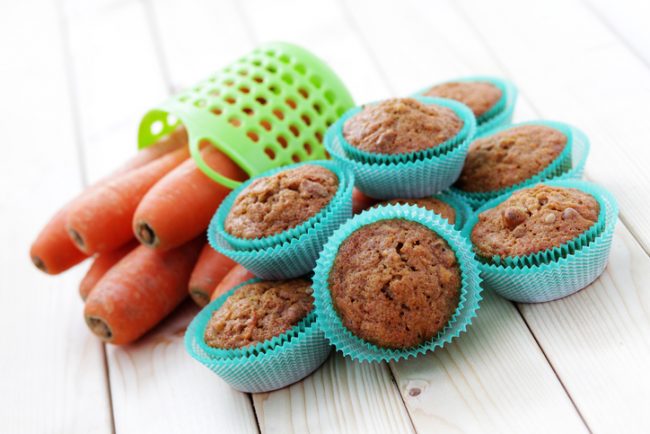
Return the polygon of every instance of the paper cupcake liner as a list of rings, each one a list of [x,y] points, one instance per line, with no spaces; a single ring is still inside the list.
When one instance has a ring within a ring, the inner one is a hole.
[[[455,229],[460,231],[473,213],[472,208],[460,197],[450,190],[447,190],[439,194],[433,196],[439,199],[453,207],[456,213],[456,217],[454,227]]]
[[[206,345],[204,341],[204,330],[213,312],[239,287],[257,280],[256,278],[243,284],[223,295],[202,310],[192,321],[185,334],[185,348],[191,356],[221,377],[234,388],[241,391],[251,393],[265,392],[284,387],[302,379],[318,368],[328,358],[331,348],[323,334],[317,327],[312,313],[310,321],[306,318],[288,332],[275,339],[266,342],[256,350],[241,354],[228,354],[230,350],[223,350],[223,355],[205,351]]]
[[[355,360],[373,362],[407,359],[443,346],[451,341],[465,331],[475,316],[481,299],[481,280],[475,257],[467,240],[445,220],[433,213],[412,205],[389,205],[367,210],[345,223],[330,238],[317,262],[313,283],[317,324],[331,344],[345,355]],[[329,286],[329,274],[340,246],[355,230],[372,223],[389,219],[404,219],[419,223],[434,231],[446,240],[455,253],[461,270],[462,279],[459,306],[445,328],[435,337],[427,342],[415,347],[407,349],[381,348],[356,336],[345,327],[333,306]]]
[[[452,138],[435,147],[413,152],[398,154],[388,154],[374,153],[362,150],[351,145],[345,138],[343,134],[343,128],[346,121],[361,111],[363,107],[356,107],[349,110],[334,124],[333,128],[337,138],[346,156],[352,159],[371,164],[384,164],[408,161],[413,161],[442,155],[465,141],[472,138],[467,135],[473,133],[472,126],[476,122],[472,111],[466,106],[456,101],[449,99],[420,96],[414,96],[413,98],[427,105],[435,105],[445,107],[451,110],[463,121],[463,125],[460,131]],[[378,103],[376,102],[369,105]]]
[[[475,128],[475,122],[472,117],[468,122],[471,126],[466,140],[444,154],[414,161],[406,161],[376,164],[363,162],[348,158],[344,151],[333,126],[327,130],[325,141],[325,147],[336,162],[350,169],[354,174],[357,188],[366,195],[376,199],[389,199],[397,197],[412,198],[422,198],[441,192],[449,187],[459,177]]]
[[[236,250],[250,250],[261,249],[277,245],[298,237],[305,233],[318,222],[326,218],[337,205],[348,190],[347,187],[354,184],[353,176],[351,172],[331,161],[321,160],[304,162],[272,169],[248,180],[235,189],[225,198],[213,217],[215,222],[216,236]],[[329,203],[313,216],[302,223],[281,233],[259,238],[247,239],[234,236],[225,230],[225,221],[239,194],[258,179],[271,176],[284,171],[294,169],[306,165],[317,165],[328,169],[338,177],[339,187]]]
[[[580,178],[584,170],[584,166],[589,152],[589,140],[583,132],[576,128],[564,123],[552,121],[539,120],[504,126],[493,130],[489,133],[492,135],[513,127],[525,125],[543,125],[561,131],[567,138],[567,143],[560,155],[541,171],[535,175],[523,181],[511,186],[497,190],[486,192],[467,192],[451,186],[452,191],[458,195],[474,209],[478,208],[488,201],[495,198],[533,184],[552,179],[565,179]]]
[[[216,250],[240,264],[260,278],[273,280],[294,278],[308,273],[313,270],[318,255],[331,233],[352,216],[352,191],[354,184],[354,176],[349,172],[344,178],[339,178],[344,181],[338,188],[343,190],[341,195],[332,199],[329,211],[304,232],[295,237],[278,244],[264,248],[247,250],[234,249],[221,234],[217,227],[216,214],[208,229],[208,239],[211,246]]]
[[[491,109],[477,118],[477,125],[476,136],[480,136],[490,132],[493,129],[511,122],[517,98],[517,89],[515,85],[509,81],[500,78],[488,76],[470,76],[446,81],[443,83],[452,82],[488,82],[499,88],[502,92],[502,97]],[[432,87],[430,86],[421,90],[415,94],[417,96],[422,95]]]
[[[572,248],[560,249],[558,255],[546,257],[536,263],[524,261],[509,261],[498,264],[479,262],[479,268],[487,287],[504,297],[513,301],[530,303],[554,300],[571,294],[590,284],[603,272],[608,259],[613,234],[618,214],[618,209],[615,199],[608,191],[596,185],[581,180],[555,180],[543,182],[546,185],[579,189],[596,197],[601,207],[599,221],[594,226],[602,229],[592,239],[575,244]],[[479,213],[501,202],[501,197],[486,204],[474,214],[463,230],[463,234],[469,239]]]

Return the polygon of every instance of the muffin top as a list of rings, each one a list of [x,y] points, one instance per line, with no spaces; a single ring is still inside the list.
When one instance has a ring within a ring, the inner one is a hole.
[[[600,207],[595,198],[588,194],[572,188],[553,187],[541,184],[534,187],[520,190],[514,193],[506,200],[495,207],[481,213],[478,221],[471,232],[471,240],[477,253],[487,259],[494,256],[507,257],[528,255],[561,245],[575,238],[588,229],[597,221]]]
[[[540,172],[561,154],[567,143],[567,138],[562,132],[550,127],[539,125],[524,125],[511,128],[490,136],[476,140],[471,145],[461,174],[455,185],[458,189],[470,192],[485,192],[497,190],[520,183]]]
[[[451,99],[458,101],[468,106],[472,111],[476,117],[481,116],[493,107],[502,98],[502,91],[496,86],[488,82],[478,82],[450,82],[437,85],[433,87],[424,93],[425,96],[439,97]]]
[[[254,181],[238,195],[225,220],[224,225],[226,232],[237,237],[247,239],[259,238],[274,235],[297,226],[315,215],[328,204],[337,191],[338,185],[338,178],[333,172],[319,165],[304,165],[299,167],[277,173],[271,176],[260,178]]]
[[[343,128],[343,135],[350,145],[366,152],[385,154],[400,154],[414,152],[436,147],[457,135],[462,128],[463,122],[451,109],[436,105],[428,105],[411,98],[397,98],[386,100],[376,104],[364,106],[361,111],[346,121]]]
[[[411,199],[393,199],[381,202],[377,205],[395,205],[399,204],[410,205],[415,205],[424,208],[437,214],[444,218],[451,224],[455,224],[456,220],[456,211],[452,206],[441,200],[433,197],[427,197],[429,198]]]
[[[458,306],[461,283],[461,273],[454,253],[444,239],[421,224],[400,219],[381,221],[365,226],[352,233],[340,246],[329,276],[329,284],[334,306],[340,317],[344,326],[357,336],[380,347],[395,348],[406,348],[419,345],[434,337],[445,327]]]
[[[240,348],[260,343],[282,334],[300,322],[313,309],[313,300],[311,284],[308,280],[300,279],[283,281],[262,281],[242,286],[224,302],[222,306],[214,312],[206,328],[204,336],[205,342],[211,347],[227,349]]]

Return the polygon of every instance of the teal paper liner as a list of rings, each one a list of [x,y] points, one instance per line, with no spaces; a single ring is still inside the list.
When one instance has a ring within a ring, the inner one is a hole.
[[[512,82],[497,77],[489,76],[469,76],[438,83],[436,84],[441,84],[451,82],[487,82],[492,84],[499,88],[502,92],[502,97],[491,109],[477,118],[477,124],[476,137],[489,133],[493,129],[511,122],[515,107],[518,92],[516,87]],[[415,95],[423,95],[435,84],[417,92]]]
[[[468,134],[472,132],[472,118],[475,121],[474,115],[468,107],[456,101],[449,99],[420,96],[414,96],[413,98],[427,105],[435,105],[444,107],[451,110],[463,121],[463,125],[460,131],[452,138],[434,147],[418,151],[399,154],[388,154],[374,153],[362,150],[351,145],[345,138],[343,134],[343,129],[346,121],[361,111],[363,107],[356,107],[349,110],[336,122],[337,124],[334,128],[338,140],[347,156],[352,159],[371,164],[376,163],[378,164],[396,162],[411,161],[434,157],[445,153],[457,146],[468,138]],[[377,102],[368,104],[371,105],[376,104]]]
[[[345,152],[339,139],[337,130],[341,128],[341,123],[336,123],[327,130],[325,138],[325,147],[335,161],[353,172],[357,188],[367,196],[377,199],[389,199],[398,197],[409,198],[420,198],[434,195],[448,188],[459,176],[475,130],[475,121],[473,117],[467,120],[469,127],[468,135],[464,141],[443,154],[413,161],[404,161],[384,163],[368,163],[349,158]]]
[[[316,223],[324,219],[340,201],[346,190],[345,186],[354,182],[350,177],[352,173],[331,161],[322,160],[318,161],[308,161],[272,169],[248,180],[230,193],[223,201],[214,215],[216,221],[215,226],[219,236],[235,250],[252,250],[265,248],[280,244],[304,234],[309,228],[313,228]],[[246,239],[237,237],[225,231],[225,221],[239,194],[256,180],[274,175],[278,173],[297,168],[306,165],[317,165],[325,168],[337,175],[339,187],[329,203],[313,216],[300,224],[281,233],[254,239]]]
[[[560,254],[556,256],[551,255],[534,264],[529,261],[507,261],[497,264],[486,262],[479,262],[479,267],[487,288],[492,289],[503,297],[513,301],[529,303],[550,301],[570,295],[593,282],[603,271],[608,260],[614,228],[617,221],[618,207],[614,198],[607,190],[592,183],[580,180],[564,179],[543,182],[546,185],[579,189],[596,197],[604,213],[599,214],[599,221],[594,227],[602,228],[599,233],[596,229],[588,239],[570,248],[559,250]],[[479,213],[505,200],[508,194],[487,203],[474,214],[463,230],[463,234],[469,239]]]
[[[284,387],[304,378],[317,369],[326,359],[330,353],[331,348],[323,334],[318,328],[314,319],[314,314],[310,314],[310,320],[306,318],[288,332],[274,340],[268,341],[254,350],[243,354],[224,350],[220,353],[205,352],[205,347],[209,348],[204,341],[204,332],[212,313],[235,291],[241,286],[260,280],[253,279],[238,286],[203,308],[190,324],[185,335],[185,348],[191,356],[221,377],[234,388],[241,391],[251,393],[265,392]]]
[[[519,183],[502,189],[486,192],[467,192],[452,186],[451,190],[465,201],[474,209],[478,208],[488,201],[502,195],[546,180],[557,179],[570,179],[582,177],[590,146],[587,136],[577,128],[561,122],[542,120],[537,120],[504,126],[491,131],[490,135],[515,127],[525,125],[541,125],[553,128],[563,133],[567,138],[567,143],[564,150],[544,169],[530,178]]]
[[[445,220],[438,215],[413,205],[390,205],[371,209],[363,212],[347,222],[334,233],[325,246],[317,262],[313,282],[317,323],[331,344],[339,351],[355,360],[373,362],[407,359],[436,349],[450,342],[464,332],[475,316],[481,299],[481,282],[477,262],[468,241]],[[436,337],[425,343],[409,349],[399,349],[381,348],[356,336],[344,327],[333,305],[329,289],[329,274],[339,248],[343,241],[359,228],[378,221],[388,219],[404,219],[419,223],[434,231],[446,240],[455,253],[460,267],[462,280],[459,306],[447,325]]]
[[[330,235],[344,222],[352,216],[352,192],[354,185],[354,177],[352,173],[346,173],[340,180],[339,188],[343,192],[332,199],[328,212],[315,222],[302,233],[281,243],[264,248],[257,249],[243,250],[233,248],[218,229],[218,221],[215,213],[208,229],[208,239],[211,246],[216,250],[240,264],[257,276],[268,280],[287,279],[301,276],[312,271],[322,247]]]
[[[450,190],[447,190],[443,192],[433,196],[452,206],[456,212],[456,220],[454,226],[455,229],[460,231],[464,226],[472,214],[473,212],[472,208],[460,197]]]

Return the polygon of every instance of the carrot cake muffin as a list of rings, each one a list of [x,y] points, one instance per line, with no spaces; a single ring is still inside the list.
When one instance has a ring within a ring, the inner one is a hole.
[[[477,118],[490,110],[502,97],[502,91],[496,86],[488,82],[478,82],[450,82],[437,85],[428,90],[423,94],[426,96],[438,97],[452,99],[467,105],[472,111]]]
[[[416,346],[434,338],[446,325],[458,307],[461,284],[461,273],[455,254],[444,239],[421,224],[400,219],[378,221],[354,231],[341,245],[329,275],[329,285],[334,307],[342,321],[343,325],[355,335],[380,347],[395,348],[407,348]]]
[[[347,142],[352,146],[366,152],[385,154],[400,154],[420,151],[436,147],[457,135],[463,127],[463,120],[451,110],[445,107],[423,103],[415,99],[409,98],[397,98],[385,100],[376,104],[364,106],[361,111],[346,121],[343,127],[343,135]]]
[[[471,145],[461,174],[455,185],[458,189],[468,192],[485,192],[499,190],[522,182],[538,173],[544,169],[561,154],[567,143],[567,138],[565,134],[553,128],[541,125],[523,125],[513,127],[495,134],[474,141]]]
[[[507,257],[528,255],[561,245],[575,238],[587,230],[598,220],[600,204],[592,196],[577,189],[548,186],[541,184],[534,187],[520,190],[495,207],[481,213],[478,220],[471,233],[471,240],[477,253],[482,257],[489,258],[494,256]]]
[[[260,178],[254,181],[238,195],[224,222],[225,231],[239,238],[250,239],[260,238],[277,234],[297,226],[315,215],[330,202],[337,190],[339,183],[337,176],[331,171],[319,165],[304,165],[296,168],[280,172],[271,176]]]
[[[228,297],[221,307],[214,312],[206,328],[204,335],[205,342],[211,347],[229,349],[245,347],[266,341],[285,332],[300,322],[313,309],[313,298],[311,284],[308,280],[300,279],[282,281],[262,281],[242,286],[235,293]]]
[[[429,198],[411,199],[394,199],[380,202],[378,205],[395,205],[399,204],[408,205],[415,205],[424,208],[437,214],[444,218],[451,224],[455,224],[456,220],[456,211],[452,206],[441,200],[433,197],[427,197]]]

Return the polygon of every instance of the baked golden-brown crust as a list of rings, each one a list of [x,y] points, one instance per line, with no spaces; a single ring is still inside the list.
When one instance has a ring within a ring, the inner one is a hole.
[[[553,128],[541,125],[524,125],[510,128],[496,134],[476,140],[471,145],[462,172],[454,187],[469,192],[485,192],[497,190],[517,184],[535,175],[544,169],[561,154],[567,143],[567,137],[561,132]]]
[[[343,128],[343,135],[350,145],[367,152],[385,154],[400,154],[414,152],[436,147],[457,135],[462,128],[463,122],[451,109],[436,105],[428,105],[411,98],[397,98],[386,100],[376,104],[366,106],[358,113],[346,121]]]
[[[205,342],[211,347],[227,349],[240,348],[263,342],[280,335],[299,323],[313,309],[313,300],[311,284],[308,280],[299,279],[284,281],[262,281],[243,286],[228,298],[221,307],[214,312],[206,328],[204,336]]]
[[[450,82],[437,85],[425,92],[424,95],[428,96],[452,99],[460,102],[468,106],[473,112],[476,117],[481,116],[493,107],[502,98],[502,91],[496,86],[490,83],[477,81],[478,82]]]
[[[330,202],[337,190],[339,182],[337,176],[331,171],[319,165],[304,165],[297,168],[283,171],[274,175],[257,179],[239,194],[227,216],[224,225],[226,232],[240,238],[251,239],[274,235],[297,226],[315,215]]]
[[[437,335],[446,325],[458,307],[461,282],[461,273],[454,253],[444,239],[421,224],[399,219],[381,221],[365,226],[351,234],[340,247],[329,275],[329,284],[334,306],[346,328],[359,337],[380,347],[395,348],[408,348],[424,343]]]
[[[587,230],[597,221],[600,207],[597,201],[590,195],[579,190],[571,188],[553,187],[541,184],[534,187],[517,191],[509,198],[495,207],[481,213],[478,221],[471,232],[471,240],[477,253],[484,258],[523,256],[559,246],[575,238]]]
[[[401,198],[384,201],[378,203],[377,206],[382,205],[391,205],[400,204],[415,205],[424,208],[437,214],[444,218],[451,224],[455,224],[456,220],[456,211],[452,206],[441,200],[433,197],[428,198],[412,199]]]

